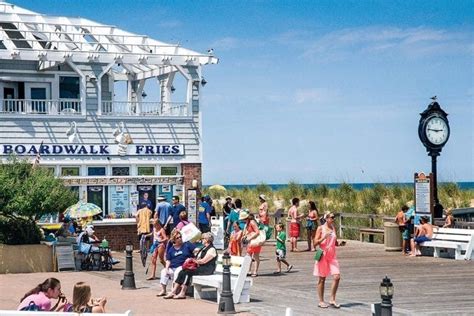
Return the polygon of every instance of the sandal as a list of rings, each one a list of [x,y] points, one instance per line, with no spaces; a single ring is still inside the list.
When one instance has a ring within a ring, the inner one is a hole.
[[[159,293],[155,296],[160,297],[164,296],[168,293],[165,292],[161,292]]]
[[[281,271],[274,271],[273,273],[274,275],[278,275],[281,274]]]
[[[252,276],[250,277],[258,277],[258,274],[254,273],[250,275]]]
[[[155,280],[158,278],[154,277],[149,277],[145,279],[148,281],[153,280]]]
[[[292,270],[293,266],[294,265],[290,265],[290,267],[289,265],[286,271],[288,273]]]
[[[177,295],[179,296],[174,296],[173,299],[186,299],[186,296],[181,296]]]
[[[340,308],[340,304],[335,303],[335,302],[330,303],[332,302],[329,303],[330,307],[338,309]]]
[[[173,299],[177,296],[175,294],[171,293],[163,297],[165,299]]]
[[[325,303],[319,303],[318,306],[320,308],[324,308],[325,309],[329,307],[330,306]]]

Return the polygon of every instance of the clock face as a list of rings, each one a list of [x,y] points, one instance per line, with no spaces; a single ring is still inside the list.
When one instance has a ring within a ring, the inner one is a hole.
[[[446,142],[448,138],[449,134],[449,129],[446,122],[442,118],[435,116],[436,117],[429,118],[425,126],[425,130],[426,138],[434,145],[440,145]]]

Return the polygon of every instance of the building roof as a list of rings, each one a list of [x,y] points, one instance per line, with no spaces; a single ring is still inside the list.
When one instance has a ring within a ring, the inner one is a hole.
[[[39,69],[46,69],[68,61],[76,63],[90,62],[108,64],[121,64],[128,75],[134,75],[138,79],[143,79],[160,75],[172,71],[173,66],[195,66],[218,63],[218,59],[211,54],[199,53],[182,47],[178,44],[170,44],[152,39],[147,36],[140,35],[125,31],[115,26],[102,24],[80,17],[67,17],[43,15],[5,2],[0,2],[0,60],[16,60],[39,61]]]

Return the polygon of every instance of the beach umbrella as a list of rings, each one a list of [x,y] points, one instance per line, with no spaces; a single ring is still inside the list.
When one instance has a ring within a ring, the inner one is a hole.
[[[65,216],[69,216],[71,218],[80,218],[91,217],[98,214],[102,213],[102,211],[100,207],[92,203],[86,203],[81,201],[67,208],[64,214]]]

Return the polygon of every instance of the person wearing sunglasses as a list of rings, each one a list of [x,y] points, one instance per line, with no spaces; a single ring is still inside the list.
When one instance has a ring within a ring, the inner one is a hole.
[[[340,305],[336,303],[336,294],[340,280],[340,276],[339,263],[336,254],[337,238],[335,224],[334,226],[335,215],[327,210],[324,216],[326,220],[325,224],[317,228],[316,234],[314,240],[314,245],[319,247],[323,252],[323,254],[319,261],[315,261],[313,274],[318,278],[317,291],[318,289],[319,302],[318,307],[323,308],[333,307],[334,308],[340,308]],[[324,302],[324,294],[325,280],[328,275],[332,275],[333,279],[330,298],[329,305]]]
[[[193,252],[196,248],[195,245],[189,242],[183,242],[181,232],[175,229],[172,232],[170,240],[173,244],[167,248],[166,255],[165,268],[161,272],[160,284],[162,289],[156,296],[166,296],[167,285],[170,280],[174,280],[178,274],[187,258],[193,258]]]

